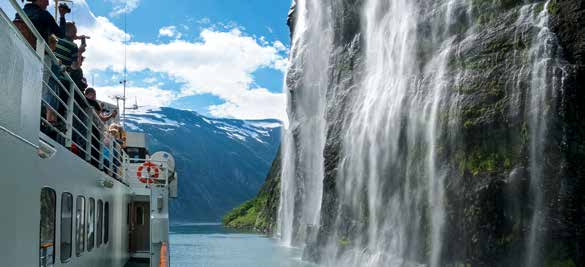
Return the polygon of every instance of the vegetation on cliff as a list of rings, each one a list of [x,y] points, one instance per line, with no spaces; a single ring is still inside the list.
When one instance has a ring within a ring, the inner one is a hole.
[[[280,182],[280,150],[274,161],[264,184],[256,197],[235,208],[227,213],[222,220],[223,225],[229,228],[245,231],[253,231],[262,233],[271,234],[274,228],[276,221],[278,206]]]

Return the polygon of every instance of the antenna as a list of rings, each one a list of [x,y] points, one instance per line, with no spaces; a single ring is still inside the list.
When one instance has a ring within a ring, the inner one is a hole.
[[[119,101],[121,100],[125,101],[125,98],[123,96],[117,95],[112,95],[108,98],[113,99],[117,100],[116,101],[117,110],[121,110],[120,109]]]
[[[122,126],[125,127],[126,107],[126,94],[127,74],[127,38],[127,12],[124,12],[124,34],[125,32],[124,39],[124,69],[123,90],[123,105],[122,122]],[[125,10],[127,10],[127,1],[125,4]]]

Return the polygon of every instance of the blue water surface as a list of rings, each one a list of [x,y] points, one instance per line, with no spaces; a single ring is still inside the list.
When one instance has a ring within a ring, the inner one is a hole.
[[[280,246],[277,240],[259,234],[240,233],[228,230],[219,224],[184,224],[171,226],[170,243],[171,267],[316,267],[316,265],[301,261],[301,249]]]

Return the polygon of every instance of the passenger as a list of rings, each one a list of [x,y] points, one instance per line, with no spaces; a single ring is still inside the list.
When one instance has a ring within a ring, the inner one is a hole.
[[[81,56],[77,58],[77,59],[71,66],[70,71],[69,73],[71,78],[73,81],[81,91],[85,91],[88,87],[87,81],[84,77],[83,71],[81,67],[85,58]]]
[[[114,123],[109,126],[109,131],[111,135],[115,137],[116,140],[123,150],[126,146],[126,133],[122,126],[116,123]]]
[[[64,38],[66,24],[65,15],[71,12],[70,8],[65,5],[59,5],[60,22],[58,26],[52,15],[47,11],[47,7],[49,4],[49,0],[26,0],[31,3],[26,4],[23,9],[26,14],[33,24],[36,29],[44,40],[48,43],[48,39],[51,34],[53,34],[60,38]],[[34,49],[36,47],[36,39],[30,30],[18,14],[16,14],[14,23]]]
[[[62,103],[67,103],[69,97],[66,89],[69,83],[68,82],[63,74],[63,71],[58,63],[51,62],[51,70],[52,76],[47,70],[45,79],[49,82],[42,87],[42,96],[43,102],[41,106],[41,113],[47,122],[41,122],[41,131],[64,145],[64,140],[56,131],[63,133],[66,133],[66,122],[60,119],[66,117],[66,106]],[[55,35],[50,35],[48,45],[50,49],[54,51],[56,48],[57,39]],[[62,88],[63,85],[66,88]],[[53,127],[49,127],[50,124]]]
[[[89,104],[93,107],[95,111],[103,122],[107,121],[113,118],[117,115],[117,110],[115,110],[108,115],[103,110],[101,103],[99,103],[96,99],[96,94],[95,89],[91,88],[87,88],[84,93],[85,96]]]
[[[57,123],[57,117],[53,109],[56,110],[59,104],[57,99],[49,90],[53,90],[54,92],[58,92],[57,90],[58,86],[52,76],[49,79],[49,88],[43,87],[43,99],[51,108],[46,109],[46,119],[49,123],[53,125]],[[49,35],[48,44],[52,51],[56,51],[55,50],[57,42],[57,38],[53,35]],[[53,64],[51,70],[57,77],[61,71],[58,65]],[[46,108],[44,105],[41,107]]]
[[[59,40],[57,44],[57,48],[55,52],[56,57],[60,60],[63,65],[69,67],[77,60],[79,49],[77,45],[74,40],[77,36],[77,29],[75,23],[71,22],[67,22],[66,27],[65,36]]]

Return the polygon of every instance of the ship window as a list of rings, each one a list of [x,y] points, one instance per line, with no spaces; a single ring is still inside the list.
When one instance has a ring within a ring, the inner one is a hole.
[[[78,196],[76,200],[76,256],[80,256],[85,250],[85,198],[82,196]]]
[[[102,239],[103,221],[103,204],[102,200],[98,200],[97,205],[97,219],[96,217],[97,225],[96,231],[97,243],[97,247],[99,248],[102,243],[103,237]]]
[[[90,251],[94,248],[95,240],[95,201],[93,198],[89,198],[89,210],[87,222],[87,250]]]
[[[41,204],[40,214],[40,266],[54,266],[55,247],[54,249],[55,235],[56,199],[56,194],[54,190],[49,188],[43,188],[41,192],[40,206]]]
[[[107,202],[105,202],[104,207],[104,244],[107,244],[109,240],[109,203]]]
[[[139,225],[143,225],[144,223],[144,211],[143,207],[139,206],[137,207],[136,208],[136,224]]]
[[[61,236],[60,253],[61,261],[64,262],[71,258],[72,250],[72,244],[73,206],[73,198],[72,194],[68,193],[63,193],[61,200]]]

